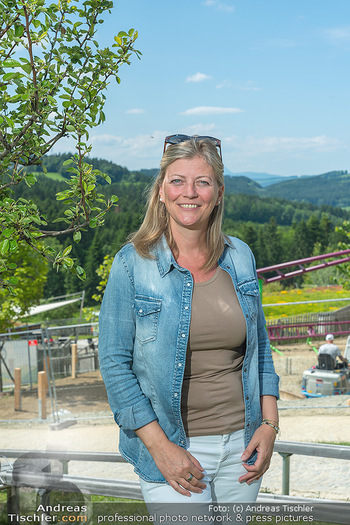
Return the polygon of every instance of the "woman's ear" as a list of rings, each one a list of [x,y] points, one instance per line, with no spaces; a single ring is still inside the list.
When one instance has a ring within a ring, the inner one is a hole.
[[[217,205],[221,203],[222,198],[224,194],[224,184],[220,189],[219,187],[218,196]]]

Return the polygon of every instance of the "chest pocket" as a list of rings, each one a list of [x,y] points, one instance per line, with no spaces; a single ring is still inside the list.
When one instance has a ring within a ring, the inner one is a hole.
[[[140,343],[145,344],[154,341],[157,336],[159,314],[161,310],[161,299],[150,298],[142,296],[136,296],[134,306],[136,317],[136,337]]]
[[[258,285],[255,279],[251,279],[253,280],[248,281],[238,284],[238,287],[242,295],[245,299],[248,307],[250,317],[254,320],[256,319],[260,302],[259,299],[260,294]]]

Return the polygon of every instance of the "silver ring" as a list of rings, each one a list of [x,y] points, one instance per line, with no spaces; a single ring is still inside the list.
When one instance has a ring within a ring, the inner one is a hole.
[[[193,478],[193,474],[190,474],[189,478],[186,479],[187,482],[191,482]]]

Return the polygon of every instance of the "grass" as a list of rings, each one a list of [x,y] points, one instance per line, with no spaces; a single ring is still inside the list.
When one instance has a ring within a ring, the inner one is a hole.
[[[60,173],[56,172],[49,172],[45,174],[42,172],[35,172],[34,175],[37,176],[44,175],[48,178],[54,180],[61,181],[65,181],[66,179]]]
[[[350,290],[346,290],[340,286],[314,287],[307,287],[299,289],[284,290],[274,291],[276,290],[269,291],[269,285],[266,285],[263,290],[263,304],[276,304],[276,306],[268,307],[264,307],[265,316],[268,320],[310,313],[329,312],[333,311],[348,305],[350,301],[318,302],[311,302],[308,304],[296,304],[288,305],[285,303],[295,303],[307,301],[321,301],[335,299],[350,298]]]

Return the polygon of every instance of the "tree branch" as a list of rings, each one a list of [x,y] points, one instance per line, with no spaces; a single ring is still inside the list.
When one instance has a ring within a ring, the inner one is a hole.
[[[2,30],[0,30],[0,40],[7,32],[20,17],[20,14],[17,14],[13,20]]]
[[[26,26],[28,45],[28,52],[29,54],[33,77],[33,83],[35,91],[34,99],[35,101],[34,110],[37,111],[38,109],[39,98],[38,91],[37,82],[37,78],[34,59],[33,54],[33,46],[30,33],[30,25],[28,13],[26,7],[27,6],[24,6],[24,10],[25,16]]]
[[[58,231],[53,231],[37,230],[42,234],[36,238],[40,239],[50,237],[57,237],[71,233],[72,233],[85,227],[88,226],[89,222],[90,221],[86,221],[77,226],[68,228],[64,230]]]

